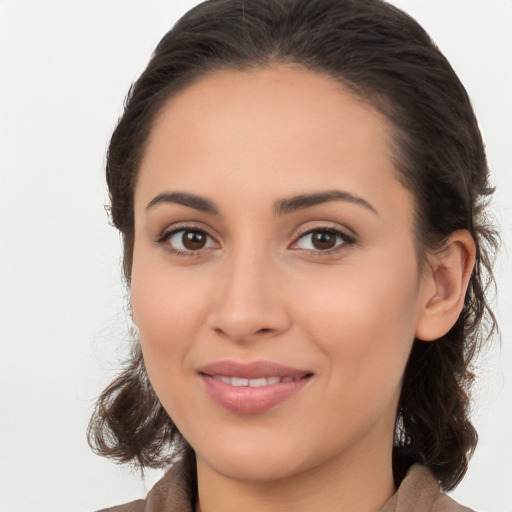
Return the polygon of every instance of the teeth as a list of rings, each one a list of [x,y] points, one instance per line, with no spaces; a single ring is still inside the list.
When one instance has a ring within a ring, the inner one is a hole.
[[[247,386],[249,385],[249,379],[241,378],[237,377],[233,377],[231,380],[231,385],[236,387]]]
[[[259,378],[255,379],[250,379],[249,382],[249,386],[252,387],[257,387],[264,386],[268,384],[268,379],[266,378]]]
[[[299,378],[295,379],[292,377],[283,377],[283,378],[275,376],[266,378],[264,377],[260,378],[250,379],[238,377],[229,377],[221,375],[213,375],[212,378],[235,387],[259,387],[269,385],[273,385],[281,383],[293,382],[295,380],[299,380]]]

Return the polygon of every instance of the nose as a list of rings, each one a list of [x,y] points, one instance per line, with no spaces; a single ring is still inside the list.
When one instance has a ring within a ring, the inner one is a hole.
[[[273,262],[270,255],[257,254],[253,251],[249,250],[234,254],[224,262],[223,267],[217,278],[218,287],[214,304],[209,316],[209,326],[220,336],[238,342],[244,342],[273,337],[286,331],[290,326],[290,318],[285,297],[285,292],[282,281],[282,275],[276,262]]]

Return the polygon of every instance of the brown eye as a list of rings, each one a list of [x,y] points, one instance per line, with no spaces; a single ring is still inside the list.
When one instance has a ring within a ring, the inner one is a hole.
[[[332,228],[318,228],[307,232],[301,235],[293,245],[291,248],[305,250],[315,253],[321,254],[323,253],[328,254],[339,249],[341,249],[346,245],[354,244],[355,239],[351,236],[340,230]]]
[[[181,256],[197,254],[206,249],[218,248],[218,245],[214,239],[204,231],[200,229],[188,229],[182,228],[164,234],[160,237],[159,242],[165,245],[169,251]]]
[[[317,231],[312,233],[312,237],[311,241],[314,248],[318,250],[326,250],[331,249],[335,246],[337,242],[337,238],[336,234],[330,232],[324,231]]]
[[[198,231],[184,230],[182,237],[182,243],[185,249],[192,251],[202,249],[206,245],[207,237],[205,233]]]

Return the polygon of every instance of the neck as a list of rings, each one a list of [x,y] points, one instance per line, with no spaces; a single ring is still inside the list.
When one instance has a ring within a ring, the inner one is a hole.
[[[197,461],[199,499],[197,512],[212,512],[216,511],[231,512],[284,512],[300,510],[302,512],[338,512],[342,511],[359,512],[376,512],[382,507],[395,491],[391,462],[391,451],[379,454],[369,452],[367,456],[358,454],[356,460],[346,457],[343,461],[333,460],[298,474],[273,481],[241,481],[219,473],[202,461]]]

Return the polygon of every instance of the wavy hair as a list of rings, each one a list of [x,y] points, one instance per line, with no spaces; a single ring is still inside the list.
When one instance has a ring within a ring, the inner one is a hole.
[[[488,182],[488,171],[483,142],[468,95],[452,68],[422,27],[405,13],[381,0],[208,0],[187,12],[159,43],[148,65],[128,93],[123,113],[112,136],[108,150],[106,169],[112,221],[124,240],[124,274],[129,287],[134,239],[133,197],[137,173],[154,120],[168,98],[214,70],[262,68],[277,63],[293,63],[333,78],[384,113],[392,123],[394,134],[394,158],[400,181],[414,194],[416,246],[420,263],[427,251],[441,247],[454,230],[467,229],[477,245],[476,264],[467,289],[463,310],[454,326],[443,338],[427,343],[415,339],[404,377],[395,431],[394,471],[397,482],[411,463],[419,462],[429,467],[447,491],[455,487],[463,477],[478,438],[469,416],[474,356],[497,325],[485,295],[492,278],[492,261],[499,237],[485,216],[485,207],[493,191]],[[165,467],[177,456],[194,454],[161,405],[148,380],[139,342],[134,343],[132,356],[120,374],[100,395],[88,429],[89,442],[97,453],[144,467]]]

